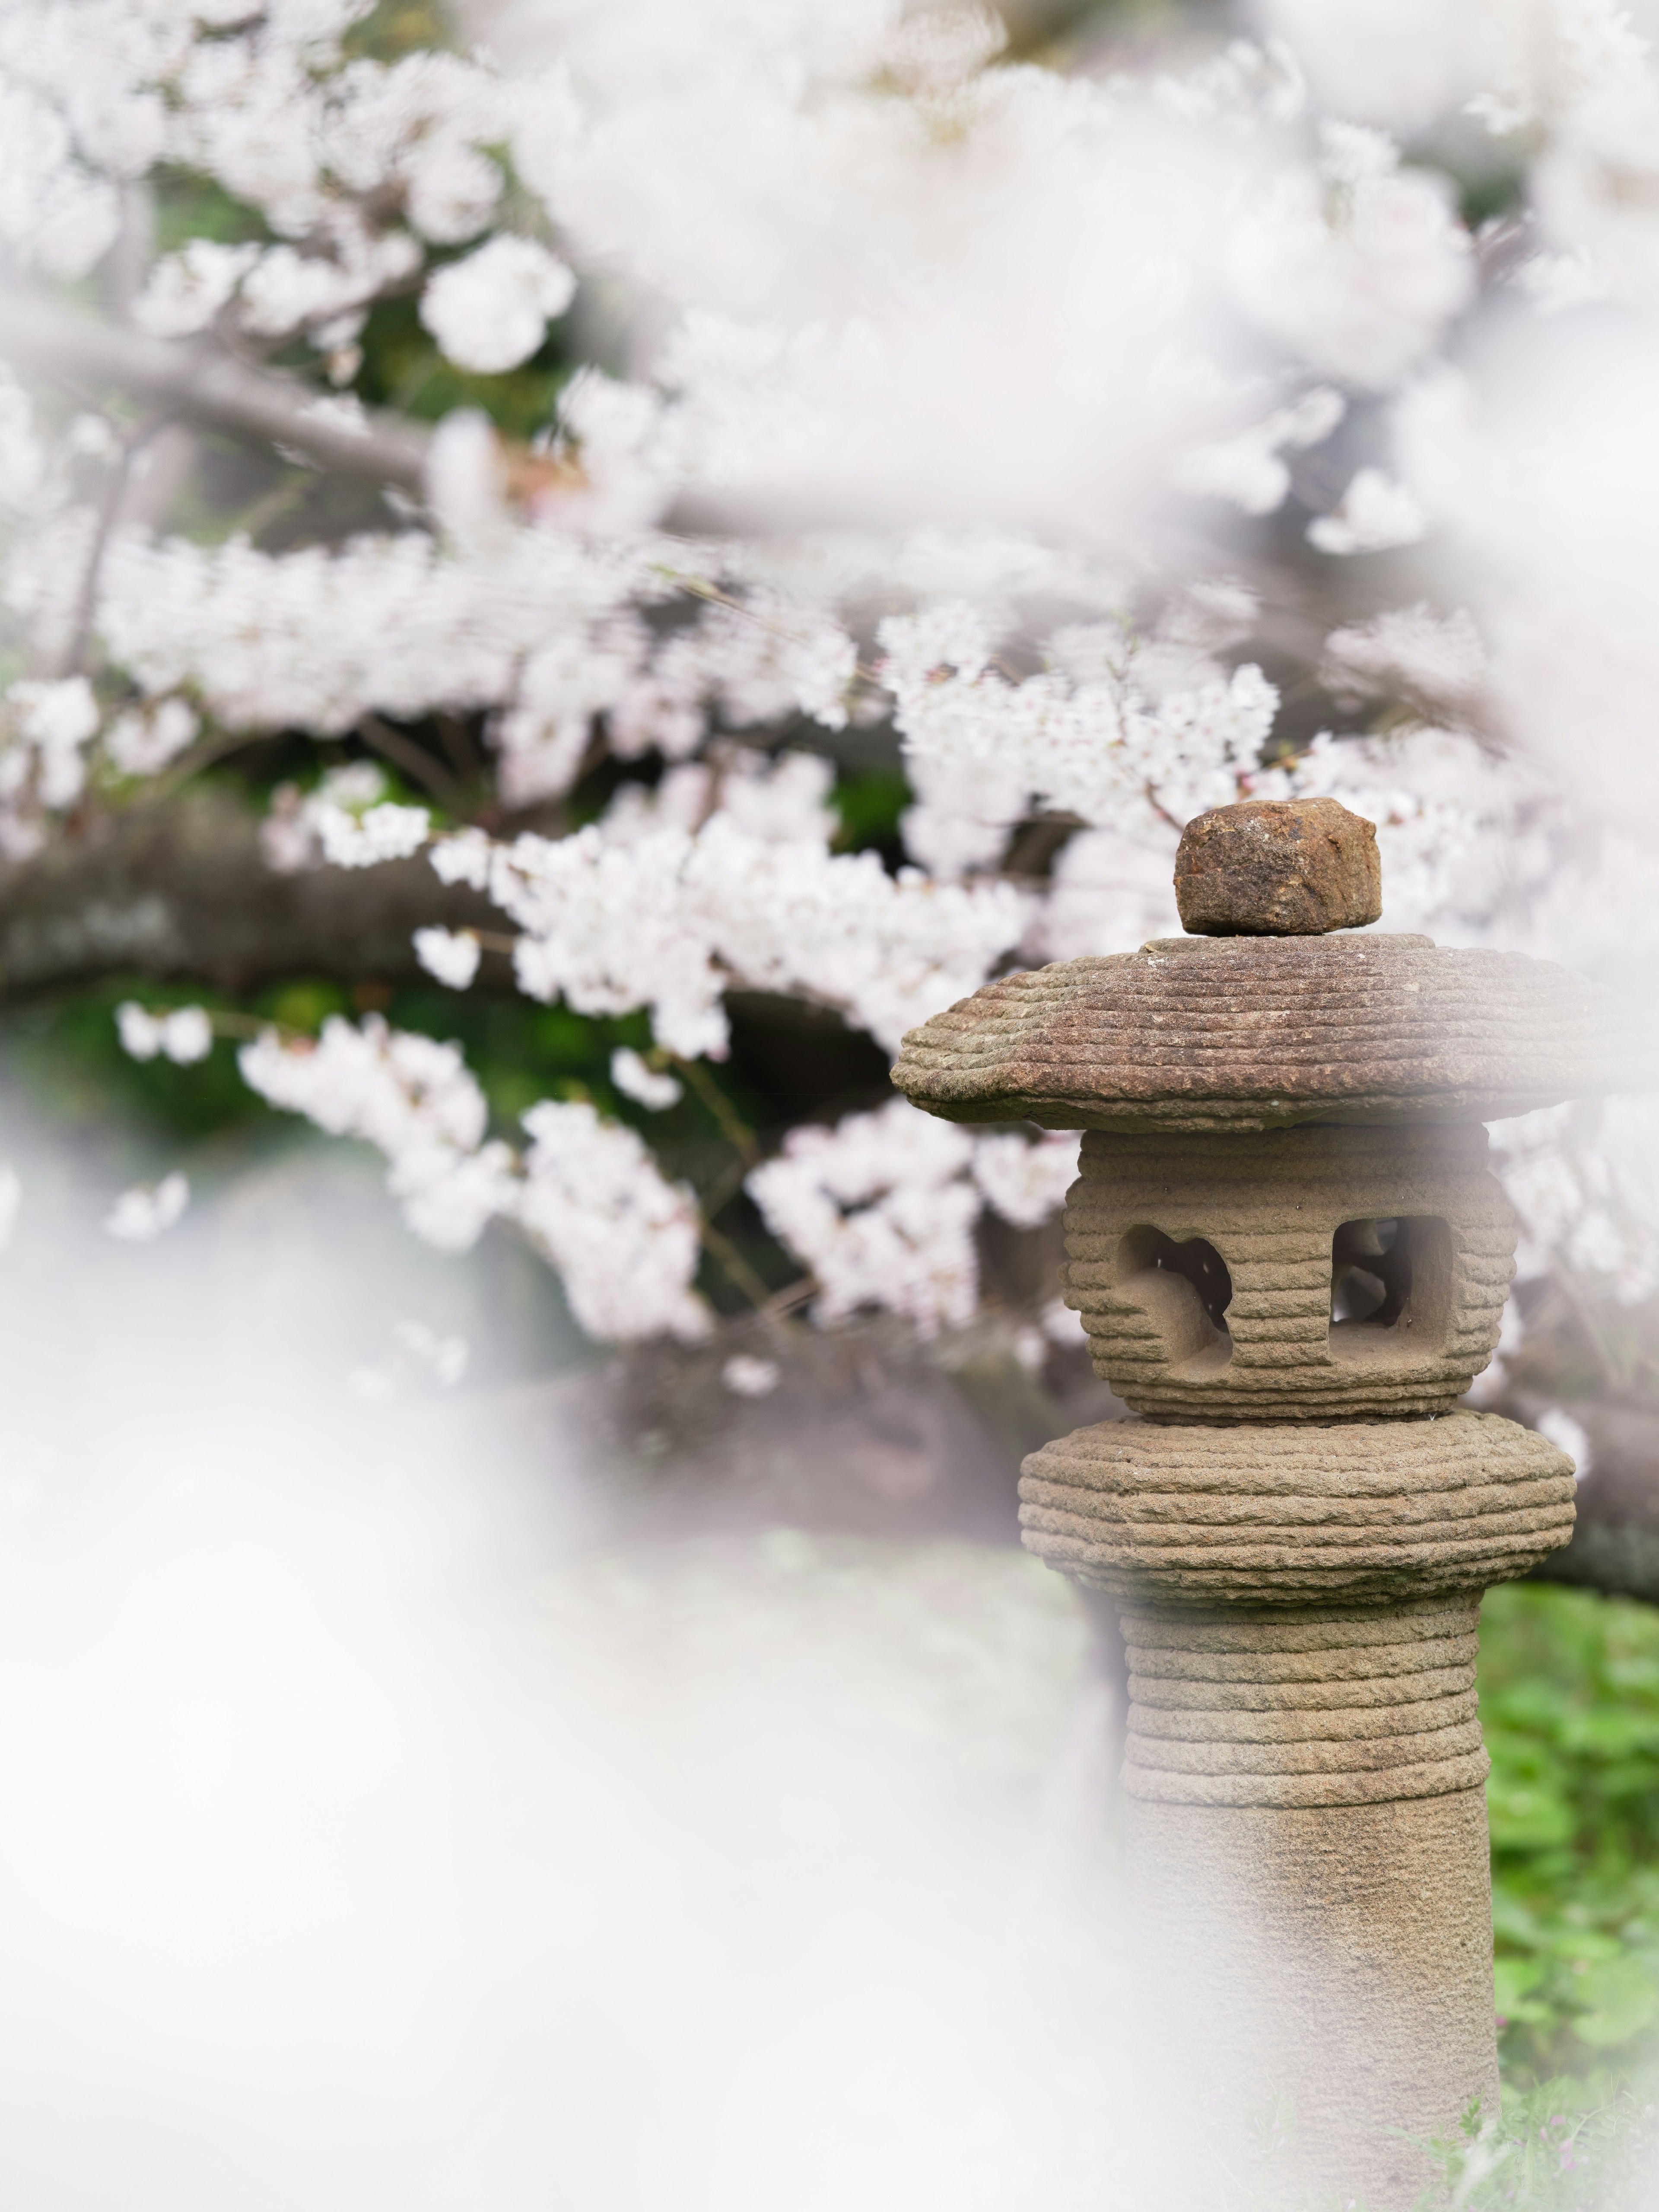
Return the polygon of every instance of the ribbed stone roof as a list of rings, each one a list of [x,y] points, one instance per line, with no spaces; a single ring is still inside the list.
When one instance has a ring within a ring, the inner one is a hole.
[[[1659,1088],[1659,1051],[1635,1010],[1603,988],[1558,964],[1495,951],[1439,948],[1425,936],[1376,933],[1299,937],[1200,937],[1155,940],[1130,954],[1074,960],[999,978],[906,1036],[892,1079],[916,1106],[966,1122],[1028,1119],[1054,1128],[1255,1130],[1310,1121],[1384,1123],[1413,1120],[1496,1120],[1577,1097]]]

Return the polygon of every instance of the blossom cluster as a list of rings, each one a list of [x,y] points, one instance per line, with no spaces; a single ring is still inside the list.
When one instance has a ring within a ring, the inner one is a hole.
[[[975,1138],[896,1099],[877,1112],[848,1116],[832,1130],[805,1126],[790,1134],[781,1154],[750,1175],[747,1187],[775,1236],[808,1267],[817,1285],[817,1315],[828,1323],[872,1305],[901,1314],[927,1336],[970,1319],[977,1305],[980,1274],[973,1230],[985,1204],[1017,1226],[1034,1227],[1056,1211],[1077,1172],[1078,1139],[1066,1134],[1032,1142],[1015,1132]]]
[[[817,844],[769,840],[744,830],[720,811],[693,834],[671,828],[626,842],[612,842],[597,824],[556,842],[524,835],[491,860],[490,892],[522,929],[514,957],[519,985],[532,999],[563,999],[582,1012],[617,1014],[648,1006],[658,1041],[681,1057],[725,1056],[729,1036],[722,994],[733,986],[788,993],[836,1009],[893,1049],[908,1027],[978,985],[998,957],[1019,939],[1024,903],[1011,886],[937,884],[916,873],[889,877],[875,854],[833,854]]]
[[[459,992],[507,945],[518,989],[590,1016],[648,1015],[653,1044],[610,1062],[623,1109],[667,1116],[684,1093],[669,1064],[726,1055],[731,991],[781,993],[832,1010],[882,1045],[1010,964],[1119,950],[1176,927],[1170,871],[1182,825],[1215,804],[1328,793],[1378,823],[1390,925],[1604,964],[1631,922],[1659,665],[1659,448],[1648,422],[1659,354],[1659,69],[1615,0],[1498,0],[1396,20],[1371,0],[1258,0],[1258,36],[1129,69],[1012,59],[990,9],[890,0],[582,0],[553,11],[458,3],[456,52],[386,42],[368,0],[0,0],[0,250],[30,302],[105,298],[114,335],[174,380],[155,418],[0,368],[0,599],[19,647],[0,705],[0,860],[25,864],[97,810],[149,801],[248,739],[299,735],[325,750],[270,798],[262,848],[278,873],[410,860],[489,900],[501,929],[418,929],[421,967]],[[698,1204],[636,1131],[579,1099],[545,1101],[503,1137],[459,1050],[368,1020],[247,1044],[242,1073],[271,1102],[379,1146],[410,1224],[450,1250],[509,1220],[545,1252],[596,1337],[701,1334]],[[933,1330],[974,1311],[981,1208],[1028,1229],[1053,1215],[1072,1169],[1070,1140],[963,1133],[897,1106],[790,1133],[746,1188],[831,1321],[876,1304]],[[558,352],[567,372],[527,440],[462,407],[398,449],[427,453],[299,531],[266,527],[309,491],[309,430],[374,449],[370,319],[395,300],[447,368],[505,394]],[[1659,1280],[1659,1225],[1618,1116],[1540,1125],[1504,1154],[1536,1249],[1638,1298]],[[274,356],[262,465],[291,476],[224,528],[184,527],[156,423]],[[472,819],[337,749],[442,717],[468,725],[488,768]],[[836,775],[878,752],[903,766],[902,858],[846,848]],[[208,1049],[206,1017],[123,1006],[125,1048],[187,1065]],[[1489,172],[1522,177],[1504,218],[1476,231],[1459,211],[1479,133]],[[158,249],[145,210],[184,178],[218,214]],[[1583,731],[1605,772],[1585,790]]]
[[[542,1101],[522,1117],[531,1144],[520,1153],[502,1139],[489,1139],[487,1101],[457,1048],[367,1017],[359,1025],[331,1017],[316,1040],[284,1038],[272,1029],[244,1047],[240,1056],[244,1079],[275,1106],[301,1114],[330,1133],[366,1139],[388,1158],[387,1185],[415,1231],[444,1251],[467,1250],[493,1218],[515,1223],[561,1271],[575,1318],[595,1336],[620,1341],[667,1332],[690,1340],[708,1333],[709,1312],[690,1286],[699,1259],[698,1215],[693,1194],[662,1177],[639,1136],[581,1103]]]

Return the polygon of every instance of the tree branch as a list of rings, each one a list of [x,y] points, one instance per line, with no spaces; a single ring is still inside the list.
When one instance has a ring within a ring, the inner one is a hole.
[[[497,912],[480,893],[442,884],[423,855],[356,871],[325,866],[289,876],[270,871],[260,851],[258,816],[229,792],[197,785],[165,804],[148,800],[64,832],[30,861],[0,870],[0,991],[13,994],[71,987],[116,974],[191,981],[238,992],[297,975],[396,981],[422,975],[410,941],[415,927],[435,923],[458,929],[500,924]]]
[[[291,450],[321,468],[422,494],[431,438],[426,428],[390,412],[369,410],[360,426],[349,425],[317,409],[322,395],[296,378],[241,363],[211,341],[171,342],[93,319],[36,295],[18,291],[9,295],[0,328],[0,349],[20,367],[52,380],[118,386],[141,396],[165,412]]]

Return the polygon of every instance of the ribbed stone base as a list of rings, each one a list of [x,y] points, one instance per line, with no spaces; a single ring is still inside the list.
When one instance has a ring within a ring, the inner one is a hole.
[[[1126,1609],[1121,1617],[1127,1644],[1130,1694],[1123,1784],[1130,1796],[1171,1802],[1269,1808],[1333,1807],[1469,1790],[1484,1784],[1490,1765],[1482,1746],[1476,1701],[1477,1598],[1464,1596],[1361,1608],[1281,1608],[1253,1612]]]
[[[1164,2109],[1208,2113],[1248,2160],[1271,2125],[1292,2121],[1291,2144],[1274,2169],[1274,2186],[1374,2212],[1405,2212],[1431,2174],[1412,2142],[1450,2129],[1474,2095],[1494,2110],[1497,2087],[1489,1866],[1481,1747],[1474,1698],[1474,1604],[1444,1602],[1272,1618],[1138,1611],[1125,1617],[1131,1668],[1126,1847],[1130,1909],[1146,2052]]]

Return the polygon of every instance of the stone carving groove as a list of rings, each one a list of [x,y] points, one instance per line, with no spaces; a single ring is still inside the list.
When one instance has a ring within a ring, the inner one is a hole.
[[[1490,951],[1440,949],[1421,936],[1157,939],[1132,954],[1075,960],[1000,978],[906,1036],[893,1079],[914,1103],[960,1121],[1031,1120],[1055,1128],[1257,1130],[1304,1121],[1487,1121],[1579,1096],[1659,1085],[1659,1066],[1638,1016],[1606,990],[1554,964]]]
[[[1421,936],[1267,934],[1173,940],[999,979],[907,1036],[893,1079],[917,1106],[959,1121],[1020,1120],[1086,1131],[1066,1210],[1066,1299],[1084,1320],[1096,1369],[1139,1418],[1084,1429],[1030,1455],[1021,1481],[1024,1540],[1050,1564],[1117,1601],[1129,1650],[1126,1846],[1146,2046],[1183,2087],[1223,2089],[1228,2111],[1290,2096],[1297,2112],[1297,2187],[1315,2197],[1405,2212],[1429,2176],[1418,2142],[1453,2125],[1470,2099],[1497,2100],[1490,1896],[1474,1667],[1480,1593],[1534,1566],[1571,1534],[1572,1464],[1541,1436],[1456,1404],[1494,1349],[1515,1258],[1516,1221],[1487,1164],[1484,1121],[1595,1091],[1659,1088],[1659,1062],[1631,1009],[1565,969],[1498,952],[1444,951]],[[1369,897],[1305,896],[1307,823],[1254,801],[1189,826],[1184,848],[1205,855],[1200,927],[1288,932],[1372,912]],[[1365,854],[1370,828],[1325,801],[1332,851]]]
[[[1067,1302],[1082,1316],[1097,1370],[1134,1410],[1166,1420],[1310,1419],[1435,1412],[1454,1405],[1492,1355],[1513,1268],[1516,1224],[1486,1160],[1486,1139],[1480,1126],[1418,1124],[1382,1130],[1314,1126],[1268,1133],[1247,1147],[1189,1134],[1085,1136],[1066,1218]],[[1336,1230],[1357,1217],[1443,1220],[1449,1235],[1449,1274],[1437,1312],[1423,1283],[1397,1323],[1368,1340],[1364,1324],[1350,1324],[1346,1340],[1331,1331],[1332,1249]],[[1176,1240],[1202,1237],[1215,1248],[1231,1280],[1225,1320],[1231,1351],[1225,1362],[1194,1356],[1172,1323],[1186,1303],[1152,1283],[1127,1241],[1144,1224]]]
[[[1125,1613],[1132,1697],[1124,1783],[1133,1796],[1169,1803],[1301,1808],[1429,1797],[1480,1785],[1490,1769],[1480,1740],[1474,1690],[1478,1598],[1364,1614],[1312,1609],[1261,1618],[1228,1613]]]
[[[1206,1604],[1384,1600],[1412,1593],[1469,1592],[1523,1574],[1571,1537],[1576,1488],[1571,1461],[1546,1438],[1495,1416],[1459,1412],[1443,1419],[1401,1425],[1194,1429],[1124,1421],[1087,1427],[1030,1455],[1024,1467],[1021,1516],[1026,1546],[1057,1566],[1126,1601]]]

